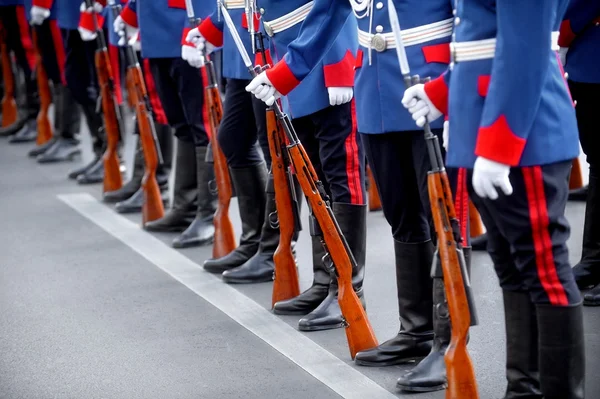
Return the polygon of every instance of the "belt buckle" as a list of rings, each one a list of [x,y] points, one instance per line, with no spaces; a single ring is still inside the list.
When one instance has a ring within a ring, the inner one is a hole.
[[[387,48],[387,42],[384,36],[378,33],[371,37],[371,47],[377,51],[378,52],[382,52],[386,50]]]
[[[266,33],[269,37],[273,37],[274,33],[273,29],[270,23],[263,21],[263,26]]]
[[[456,61],[456,49],[455,42],[451,42],[449,43],[450,55],[450,59],[452,64],[454,64]]]

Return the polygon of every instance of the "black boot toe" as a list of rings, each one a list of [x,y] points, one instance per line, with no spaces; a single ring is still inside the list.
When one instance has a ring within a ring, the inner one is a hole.
[[[432,346],[433,334],[411,335],[401,332],[395,337],[385,342],[374,348],[357,353],[355,359],[355,363],[362,366],[379,367],[391,366],[405,363],[424,358],[430,353]]]
[[[202,218],[196,217],[188,227],[182,234],[173,240],[172,245],[175,248],[185,248],[203,245],[212,243],[214,236],[215,229],[211,217],[207,218]]]
[[[143,204],[143,190],[140,188],[130,197],[123,201],[116,203],[115,208],[116,212],[122,214],[138,213],[141,212]]]
[[[222,276],[224,282],[229,283],[244,284],[253,283],[268,282],[273,280],[274,264],[272,254],[264,253],[259,252],[242,265],[236,268],[223,272]]]

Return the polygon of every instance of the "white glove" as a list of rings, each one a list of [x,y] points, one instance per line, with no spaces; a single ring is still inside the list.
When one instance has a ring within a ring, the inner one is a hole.
[[[475,162],[472,180],[473,189],[479,197],[494,200],[498,198],[497,187],[501,189],[507,196],[512,194],[513,189],[509,179],[510,170],[510,166],[493,161],[482,157],[478,157]]]
[[[141,41],[139,35],[139,30],[129,41],[129,45],[132,46],[133,50],[137,52],[141,52]]]
[[[425,92],[423,84],[417,84],[407,89],[404,93],[402,101],[403,106],[411,113],[413,119],[419,127],[423,127],[426,122],[431,122],[437,119],[443,115],[433,104]]]
[[[449,139],[449,121],[445,121],[443,125],[443,132],[442,136],[443,140],[443,146],[447,153],[448,149]]]
[[[211,54],[215,50],[215,46],[208,42],[200,33],[198,28],[195,28],[189,31],[186,37],[186,42],[194,44],[200,52],[206,51],[206,54]]]
[[[80,12],[92,12],[92,10],[96,13],[100,13],[103,11],[103,7],[100,3],[96,2],[93,3],[93,8],[91,7],[87,7],[85,2],[82,2],[80,6]]]
[[[265,102],[267,106],[271,106],[278,99],[282,96],[274,87],[268,78],[266,72],[262,72],[250,82],[250,84],[246,87],[246,91],[250,92],[255,95],[256,98]]]
[[[567,47],[560,47],[558,51],[560,61],[563,67],[566,65],[566,57],[569,50],[569,48]]]
[[[88,30],[80,27],[78,27],[78,30],[80,34],[81,38],[84,42],[92,41],[96,39],[97,35],[97,33]]]
[[[328,87],[329,101],[331,106],[333,106],[345,104],[351,101],[353,97],[353,87]]]
[[[30,13],[31,19],[31,24],[36,25],[42,25],[45,20],[50,16],[50,10],[48,9],[36,6],[32,6]]]
[[[199,50],[194,47],[187,45],[182,45],[182,59],[188,62],[191,66],[195,68],[201,68],[204,64],[204,58],[202,54]]]
[[[139,29],[138,29],[127,24],[124,21],[119,15],[113,22],[113,29],[120,37],[118,44],[120,46],[124,46],[128,42],[134,37],[137,36]]]

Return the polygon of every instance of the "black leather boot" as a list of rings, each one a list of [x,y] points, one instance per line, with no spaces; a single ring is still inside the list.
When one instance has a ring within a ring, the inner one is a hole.
[[[240,284],[251,283],[256,283],[272,281],[274,276],[274,263],[273,256],[279,244],[280,232],[279,228],[272,225],[270,219],[270,215],[276,211],[275,197],[273,176],[269,175],[267,187],[266,208],[264,222],[262,228],[258,252],[242,265],[230,270],[225,271],[222,275],[223,279],[226,283],[236,283]]]
[[[178,237],[174,239],[172,244],[174,248],[183,248],[202,245],[208,243],[212,243],[214,236],[215,228],[213,222],[214,214],[216,210],[216,196],[209,188],[209,182],[214,179],[214,170],[213,165],[205,162],[207,147],[204,146],[200,147],[196,147],[196,157],[198,201],[197,213],[195,218],[184,232]]]
[[[442,271],[439,257],[436,253],[434,257],[436,264],[433,275],[433,322],[434,334],[433,345],[430,353],[413,369],[398,379],[397,384],[397,388],[403,391],[412,392],[431,392],[447,388],[446,371],[444,356],[451,339],[451,329],[449,312],[445,296],[445,291]],[[470,276],[471,260],[471,248],[463,248],[467,272]]]
[[[600,211],[599,207],[600,201],[600,177],[590,172],[589,189],[586,205],[584,228],[582,247],[582,257],[579,263],[573,267],[573,271],[576,281],[580,289],[584,289],[600,284]]]
[[[394,240],[398,305],[400,318],[400,330],[396,336],[372,349],[357,353],[355,360],[357,365],[380,367],[400,364],[425,357],[431,352],[433,336],[432,301],[432,280],[430,274],[434,250],[433,243],[429,241],[422,243],[402,243]]]
[[[80,114],[76,103],[70,91],[67,87],[60,85],[56,85],[54,103],[56,116],[59,121],[59,125],[60,129],[55,134],[57,137],[56,141],[41,154],[38,155],[36,159],[38,163],[51,163],[68,161],[81,154],[81,150],[79,147],[79,140],[75,139],[75,133],[80,129]]]
[[[96,156],[95,162],[82,170],[80,174],[76,175],[76,179],[78,183],[84,185],[91,184],[102,183],[104,178],[104,164],[103,155],[106,148],[106,140],[104,136],[104,132],[102,115],[96,111],[95,105],[86,104],[88,105],[82,107],[85,118],[92,138],[93,150]],[[75,172],[71,172],[68,177],[71,177]]]
[[[131,179],[119,189],[114,191],[110,191],[103,194],[103,201],[107,203],[117,203],[126,200],[131,197],[141,188],[141,184],[144,173],[144,161],[143,152],[140,144],[139,143],[135,153],[132,175]]]
[[[540,387],[538,356],[538,340],[537,317],[536,309],[527,292],[515,292],[504,290],[503,295],[506,334],[506,369],[507,387],[504,399],[543,399]]]
[[[584,306],[600,306],[600,284],[596,286],[584,295],[584,300],[583,302]]]
[[[13,135],[9,138],[9,142],[14,144],[19,143],[23,143],[35,141],[37,138],[37,122],[35,118],[33,118],[26,121],[22,128],[20,129]]]
[[[487,244],[488,240],[487,233],[485,233],[477,237],[471,239],[471,246],[473,251],[487,251]]]
[[[223,272],[240,266],[250,259],[258,250],[263,222],[265,218],[266,187],[267,181],[267,172],[266,165],[263,161],[262,163],[251,167],[239,169],[230,169],[233,184],[236,188],[240,216],[242,223],[242,233],[239,246],[226,256],[216,259],[209,259],[204,262],[204,269],[209,272],[222,274]]]
[[[145,229],[149,231],[164,232],[182,232],[189,226],[194,219],[196,215],[198,194],[196,172],[196,155],[193,143],[178,140],[175,164],[174,195],[172,208],[168,210],[163,218],[150,222],[146,223]]]
[[[55,134],[52,138],[45,143],[41,145],[37,146],[28,152],[28,156],[34,158],[42,154],[53,145],[57,140],[58,138]]]
[[[548,305],[537,305],[537,314],[539,341],[539,360],[541,389],[544,399],[583,399],[585,395],[585,355],[582,304],[561,307]]]
[[[363,306],[366,310],[366,304],[362,285],[364,280],[366,253],[366,224],[367,206],[341,203],[333,203],[333,212],[342,232],[346,239],[348,246],[356,261],[356,266],[352,271],[352,283],[355,291],[360,299]],[[303,318],[298,321],[298,329],[301,331],[316,331],[340,328],[344,327],[344,320],[342,316],[337,297],[338,289],[337,279],[332,276],[330,280],[329,288],[327,296],[317,308]]]
[[[331,279],[329,273],[325,268],[323,264],[323,258],[326,254],[319,238],[311,230],[313,269],[313,281],[311,287],[294,298],[274,303],[273,312],[279,315],[307,315],[318,307],[328,295],[329,285]],[[311,214],[309,217],[311,227],[317,223]]]
[[[0,137],[7,137],[12,136],[22,129],[25,125],[27,121],[27,118],[21,116],[21,115],[17,115],[18,119],[12,124],[8,126],[4,127],[0,127]]]
[[[143,202],[144,198],[143,189],[140,187],[135,193],[128,198],[115,204],[115,211],[120,214],[138,213],[142,211]]]

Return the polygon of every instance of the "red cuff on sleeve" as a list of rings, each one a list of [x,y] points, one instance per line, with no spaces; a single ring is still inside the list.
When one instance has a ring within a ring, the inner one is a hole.
[[[268,78],[273,85],[277,91],[283,95],[289,94],[294,88],[300,84],[300,82],[295,76],[287,64],[284,59],[275,64],[273,68],[267,70],[266,73]]]
[[[98,27],[101,28],[104,24],[104,17],[101,15],[93,13],[84,12],[80,14],[79,27],[87,30],[92,32],[96,31],[96,26],[94,22],[94,16],[97,15]]]
[[[326,65],[323,68],[325,84],[326,87],[354,87],[354,77],[355,73],[354,66],[356,62],[355,58],[351,51],[348,50],[341,61],[334,64]]]
[[[186,41],[186,38],[188,34],[192,29],[192,28],[187,27],[183,29],[183,31],[181,40],[181,44],[184,45],[192,47],[195,47],[194,44]]]
[[[137,15],[132,9],[128,7],[124,7],[120,15],[123,20],[126,24],[135,28],[139,27],[138,26]]]
[[[424,85],[424,90],[428,97],[436,108],[445,115],[449,114],[448,113],[448,87],[444,79],[444,76],[440,76]]]
[[[47,9],[51,9],[54,0],[33,0],[33,1],[32,5],[35,6]]]
[[[560,27],[560,32],[558,42],[559,47],[570,47],[571,44],[576,37],[576,35],[571,28],[571,24],[570,20],[563,20]]]
[[[223,46],[223,32],[216,27],[210,18],[208,18],[201,22],[198,28],[201,34],[208,42],[214,46],[219,47]]]
[[[96,0],[96,2],[97,2],[103,6],[104,7],[106,7],[107,3],[107,1],[105,0]]]
[[[186,9],[185,0],[168,0],[168,7],[172,8],[185,9]],[[155,1],[157,0],[152,0]]]
[[[265,49],[266,64],[264,61],[261,52],[257,52],[255,58],[255,65],[264,66],[267,64],[269,65],[273,65],[273,61],[269,49],[267,49],[266,51]]]
[[[450,47],[448,43],[442,43],[442,44],[423,46],[422,49],[425,59],[426,63],[435,63],[450,64]]]
[[[518,165],[527,141],[512,132],[505,116],[501,115],[492,125],[485,127],[480,127],[478,134],[475,150],[476,155],[507,165],[514,166]]]

